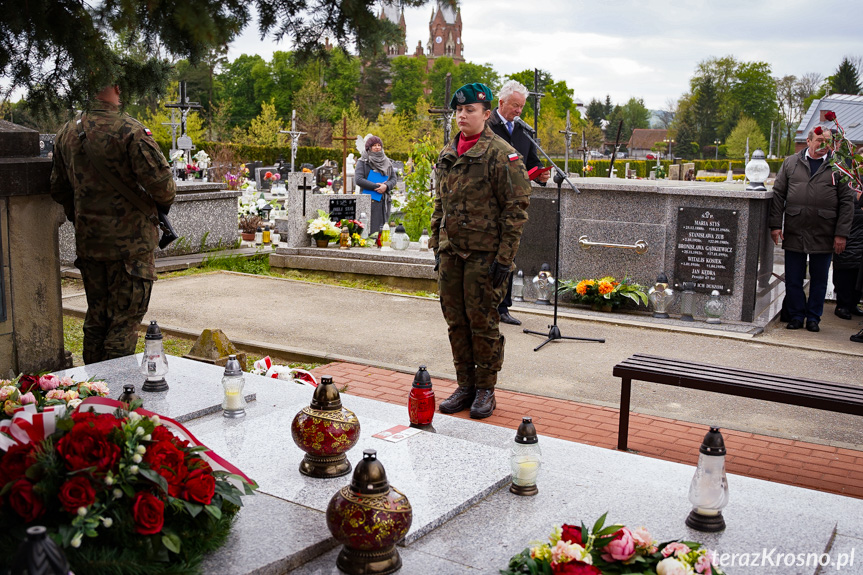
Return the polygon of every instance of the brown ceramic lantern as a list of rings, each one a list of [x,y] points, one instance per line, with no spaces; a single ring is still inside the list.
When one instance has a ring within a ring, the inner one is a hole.
[[[355,445],[360,435],[360,424],[354,413],[342,407],[339,392],[330,376],[324,375],[314,393],[310,406],[303,408],[294,418],[291,429],[294,442],[306,453],[300,467],[300,472],[308,476],[320,478],[340,477],[351,472],[351,465],[344,454]]]
[[[366,449],[363,453],[363,460],[358,463],[350,485],[344,487],[332,497],[327,509],[326,518],[328,527],[335,539],[344,545],[337,559],[337,568],[350,575],[389,574],[401,569],[402,563],[395,545],[407,534],[412,522],[412,509],[407,497],[389,485],[383,465],[377,459],[375,449]]]

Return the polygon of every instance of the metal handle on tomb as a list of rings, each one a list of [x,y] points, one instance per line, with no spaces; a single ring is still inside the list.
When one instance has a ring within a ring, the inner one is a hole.
[[[634,249],[637,254],[645,254],[648,250],[648,245],[646,241],[642,240],[637,240],[634,245],[597,242],[591,242],[586,235],[581,235],[578,240],[578,244],[582,249],[587,250],[594,246],[610,248],[630,249]]]

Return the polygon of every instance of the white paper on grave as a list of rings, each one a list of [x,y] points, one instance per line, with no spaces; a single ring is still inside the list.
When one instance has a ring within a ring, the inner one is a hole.
[[[398,425],[373,435],[372,437],[395,443],[416,435],[422,432],[422,430],[403,425]]]

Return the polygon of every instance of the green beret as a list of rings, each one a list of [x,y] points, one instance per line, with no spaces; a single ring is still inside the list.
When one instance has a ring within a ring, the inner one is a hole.
[[[457,105],[462,105],[476,103],[482,103],[487,102],[491,104],[493,97],[492,93],[489,87],[479,82],[466,84],[459,88],[455,93],[450,103],[450,108],[455,109]]]

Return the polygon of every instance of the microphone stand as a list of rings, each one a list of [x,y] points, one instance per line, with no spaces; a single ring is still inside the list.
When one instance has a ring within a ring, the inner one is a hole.
[[[563,181],[567,181],[576,194],[580,194],[580,192],[559,167],[555,164],[532,136],[532,129],[526,123],[517,121],[523,128],[527,137],[534,143],[539,151],[555,169],[554,181],[557,185],[557,208],[555,269],[554,273],[556,280],[555,284],[559,281],[559,257],[561,226],[561,190]],[[588,338],[567,336],[562,335],[557,324],[558,318],[558,289],[555,285],[554,294],[554,309],[553,324],[549,325],[549,332],[547,333],[524,329],[523,332],[529,334],[544,335],[548,338],[533,350],[537,351],[550,342],[563,339],[605,343],[605,339]]]

